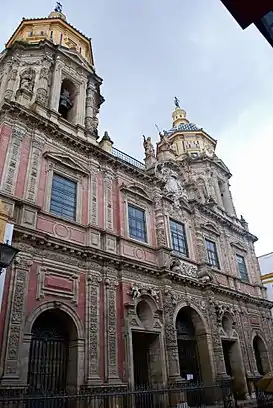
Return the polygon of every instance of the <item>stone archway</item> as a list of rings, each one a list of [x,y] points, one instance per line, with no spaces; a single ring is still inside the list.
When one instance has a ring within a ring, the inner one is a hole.
[[[265,344],[265,343],[261,337],[257,334],[256,334],[253,339],[253,347],[256,365],[257,370],[260,375],[264,375],[268,372],[270,371],[270,367],[269,362],[267,350]]]
[[[56,393],[75,390],[83,384],[84,376],[84,337],[81,323],[75,311],[64,304],[54,302],[50,302],[40,306],[31,313],[26,322],[24,340],[23,338],[22,369],[22,373],[29,388],[30,393]]]
[[[159,305],[159,298],[157,292],[148,288],[143,287],[137,291],[138,296],[134,296],[133,290],[137,290],[135,286],[130,293],[132,297],[131,301],[125,304],[126,309],[125,318],[126,358],[126,363],[128,383],[131,388],[148,388],[166,384],[166,366],[163,342],[163,335],[162,312]]]
[[[195,382],[201,381],[206,384],[211,384],[213,381],[213,367],[209,344],[208,333],[205,321],[203,317],[193,306],[184,306],[179,309],[175,318],[175,323],[180,371],[180,376],[186,380],[191,380]]]

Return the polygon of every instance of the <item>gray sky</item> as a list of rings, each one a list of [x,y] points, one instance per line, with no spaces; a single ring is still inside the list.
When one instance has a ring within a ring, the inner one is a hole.
[[[217,154],[223,159],[232,172],[231,187],[238,215],[242,214],[249,223],[251,231],[260,238],[256,245],[257,255],[273,251],[272,233],[273,227],[272,207],[273,127],[272,109],[273,105],[273,50],[254,26],[243,31],[218,0],[63,0],[63,9],[69,22],[92,39],[93,48],[97,72],[104,80],[102,91],[106,101],[101,108],[100,125],[101,132],[108,131],[116,147],[141,160],[143,155],[141,134],[152,137],[154,144],[157,140],[156,124],[161,128],[171,128],[171,113],[173,109],[173,96],[179,96],[181,107],[187,111],[190,120],[206,130],[211,136],[218,140]],[[0,42],[3,46],[23,17],[46,17],[56,4],[48,0],[43,2],[14,0],[2,5],[0,32]]]

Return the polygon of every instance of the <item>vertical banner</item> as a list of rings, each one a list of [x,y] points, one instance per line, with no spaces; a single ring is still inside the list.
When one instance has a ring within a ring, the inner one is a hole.
[[[13,235],[14,225],[12,224],[7,223],[5,227],[5,231],[4,236],[3,243],[7,243],[10,245],[12,245],[12,239]],[[1,274],[0,275],[0,311],[1,313],[3,294],[5,281],[6,273],[6,269],[3,269]]]

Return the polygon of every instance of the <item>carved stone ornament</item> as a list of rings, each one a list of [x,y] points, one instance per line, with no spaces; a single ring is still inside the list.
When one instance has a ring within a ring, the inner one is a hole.
[[[184,276],[194,278],[198,278],[197,269],[197,267],[193,265],[183,262],[179,259],[175,258],[177,259],[172,259],[167,263],[166,267],[172,272],[177,274],[181,276]]]
[[[158,291],[151,287],[146,287],[134,284],[131,287],[129,292],[128,293],[132,298],[134,300],[139,298],[144,295],[148,295],[152,297],[156,302],[159,302],[160,299]]]
[[[186,201],[188,200],[188,196],[186,191],[183,187],[181,181],[180,181],[177,173],[171,169],[163,166],[161,170],[159,173],[159,177],[164,181],[165,185],[164,184],[163,194],[174,202],[174,206],[178,208],[181,206],[180,201],[182,199]]]

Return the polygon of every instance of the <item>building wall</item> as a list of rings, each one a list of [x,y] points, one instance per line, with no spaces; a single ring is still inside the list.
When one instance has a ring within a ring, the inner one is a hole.
[[[97,141],[96,126],[101,97],[99,90],[100,80],[89,65],[81,66],[76,54],[43,43],[34,47],[31,57],[26,45],[16,44],[6,53],[1,62],[4,74],[0,118],[0,196],[7,208],[11,222],[15,223],[14,242],[20,252],[6,279],[1,318],[1,356],[0,377],[2,385],[26,386],[28,379],[28,362],[33,324],[39,315],[53,308],[68,316],[77,333],[76,350],[73,385],[77,387],[98,384],[134,384],[133,363],[133,337],[135,332],[152,333],[157,340],[150,348],[154,376],[160,384],[176,381],[180,378],[175,321],[180,309],[186,307],[191,309],[195,320],[199,351],[202,355],[202,374],[207,383],[212,383],[226,376],[222,344],[223,339],[233,342],[237,348],[233,360],[237,378],[246,393],[252,392],[251,380],[258,375],[253,346],[253,338],[258,335],[264,345],[268,367],[272,361],[272,332],[270,308],[261,280],[254,249],[255,237],[249,232],[246,221],[236,217],[228,185],[230,173],[214,154],[201,152],[198,160],[175,161],[172,150],[160,141],[157,156],[146,157],[146,167],[148,159],[155,160],[153,168],[136,167],[129,155],[120,160],[106,149],[107,137]],[[52,179],[54,171],[77,182],[76,221],[71,221],[50,212]],[[57,111],[62,79],[62,73],[80,84],[75,105],[76,114],[72,121],[64,120]],[[147,234],[147,243],[130,238],[128,225],[128,203],[145,210]],[[184,224],[189,252],[187,257],[173,252],[170,230],[170,219]],[[204,239],[209,239],[216,243],[220,267],[209,266]],[[235,254],[244,256],[249,282],[244,281],[240,275]],[[26,89],[22,88],[22,74],[27,65],[36,71]],[[47,82],[41,72],[41,66],[45,56],[49,76]],[[225,331],[223,327],[224,315],[231,324],[231,330]],[[225,182],[226,189],[224,193],[220,191],[218,180]],[[141,301],[146,313],[137,312]],[[13,75],[5,67],[10,67],[13,56]],[[200,136],[206,144],[208,136],[203,132]],[[39,88],[45,97],[37,100]],[[216,142],[210,139],[211,148],[215,148]]]
[[[273,254],[271,253],[270,253],[259,257],[258,258],[259,265],[262,277],[261,277],[263,285],[266,287],[268,299],[273,302]]]

